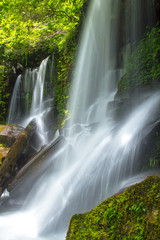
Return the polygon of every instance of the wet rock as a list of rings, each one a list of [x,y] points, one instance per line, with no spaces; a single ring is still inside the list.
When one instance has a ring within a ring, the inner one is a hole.
[[[2,191],[7,188],[8,184],[12,181],[17,172],[25,163],[23,154],[26,148],[28,148],[28,152],[28,153],[32,152],[28,147],[29,141],[31,137],[35,131],[37,126],[35,121],[32,121],[18,136],[11,148],[9,152],[8,152],[0,169],[0,186],[2,189]]]
[[[5,158],[10,150],[11,147],[14,143],[16,139],[23,129],[21,126],[13,125],[14,124],[10,125],[0,125],[0,166],[2,165]]]
[[[5,147],[1,144],[0,145],[0,166],[1,166],[10,149],[11,148]]]
[[[0,125],[0,144],[5,145],[3,146],[11,147],[20,133],[22,132],[23,128],[20,126],[15,125],[11,124],[13,125]]]
[[[114,117],[114,119],[118,120],[119,121],[123,121],[128,115],[129,110],[134,107],[133,106],[133,105],[130,99],[128,98],[124,98],[122,99],[116,99],[113,101],[108,103],[107,108],[107,112],[106,110],[107,114],[108,114]]]

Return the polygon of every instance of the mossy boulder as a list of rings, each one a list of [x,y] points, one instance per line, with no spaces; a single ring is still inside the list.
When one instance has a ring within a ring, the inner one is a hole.
[[[9,147],[6,147],[1,144],[0,145],[0,166],[1,166],[10,149]]]
[[[109,198],[103,202],[94,209],[87,213],[79,214],[74,215],[71,220],[66,238],[68,240],[86,240],[90,239],[95,240],[104,240],[106,239],[113,240],[117,239],[122,240],[134,239],[141,240],[155,240],[159,239],[160,235],[160,175],[148,177],[142,182],[132,186],[122,193],[117,194]]]

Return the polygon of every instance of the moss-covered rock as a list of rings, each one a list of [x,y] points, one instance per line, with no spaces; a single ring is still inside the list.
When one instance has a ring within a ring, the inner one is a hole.
[[[69,240],[86,240],[90,239],[95,240],[103,240],[107,239],[112,240],[126,240],[130,239],[145,240],[155,240],[159,239],[160,235],[160,176],[155,176],[147,177],[144,181],[129,188],[124,192],[113,196],[109,198],[103,202],[94,209],[87,213],[74,215],[71,220],[70,223],[66,239]]]
[[[0,145],[0,166],[1,166],[10,149],[11,148],[6,147],[1,144]]]

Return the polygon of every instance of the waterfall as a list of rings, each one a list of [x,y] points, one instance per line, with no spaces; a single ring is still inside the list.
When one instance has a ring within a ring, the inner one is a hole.
[[[20,75],[17,79],[13,92],[10,106],[8,119],[8,123],[15,123],[25,127],[34,119],[36,120],[38,128],[37,131],[39,135],[41,142],[40,146],[47,144],[49,140],[48,137],[48,132],[45,118],[46,119],[47,115],[53,107],[53,92],[54,64],[54,60],[52,56],[52,60],[49,56],[48,58],[44,59],[41,64],[39,68],[31,70],[32,69],[26,69],[24,76]]]
[[[16,122],[20,118],[21,112],[21,80],[22,76],[20,75],[19,75],[16,81],[16,83],[14,87],[13,93],[10,106],[8,119],[8,123],[11,123],[13,118]]]
[[[139,146],[145,135],[148,134],[152,122],[157,116],[154,110],[160,102],[160,97],[158,93],[147,96],[140,102],[136,108],[132,109],[125,120],[120,123],[115,120],[112,115],[107,109],[109,103],[114,100],[114,97],[117,90],[117,83],[124,72],[123,67],[126,56],[134,47],[133,41],[138,37],[132,38],[139,30],[137,21],[140,17],[142,9],[141,1],[99,0],[92,0],[90,6],[83,33],[74,74],[69,106],[69,110],[72,117],[64,129],[64,143],[57,149],[53,155],[46,159],[42,165],[41,176],[34,183],[27,179],[26,184],[32,185],[31,191],[25,200],[24,204],[20,210],[10,213],[4,212],[0,218],[0,229],[2,240],[32,240],[47,240],[51,239],[58,240],[64,240],[69,222],[69,220],[73,214],[90,210],[106,198],[119,191],[125,181],[138,172],[136,165],[136,156],[139,150]],[[127,17],[121,11],[123,3],[127,6],[130,1],[129,10]],[[38,110],[41,106],[37,107],[36,93],[34,93],[34,109]],[[124,32],[125,26],[131,32]],[[39,94],[39,102],[44,98]],[[128,45],[130,50],[126,50]],[[123,28],[119,29],[120,24]]]
[[[148,12],[150,8],[150,1],[147,0],[144,5],[141,0],[121,1],[117,0],[111,1],[110,0],[104,1],[103,0],[99,1],[93,0],[91,3],[82,38],[77,61],[74,73],[74,78],[72,86],[70,107],[71,117],[71,126],[74,122],[87,123],[86,112],[97,99],[97,107],[98,111],[102,106],[106,106],[108,102],[112,100],[117,89],[117,82],[123,74],[123,64],[128,54],[133,50],[136,43],[140,38],[145,30],[143,24],[152,26],[150,18],[153,18],[153,14],[150,9],[150,15]],[[98,113],[95,113],[95,118],[100,118],[91,121],[96,121],[105,117]],[[148,15],[144,21],[142,14],[145,8],[144,15]],[[104,105],[104,99],[106,99],[106,105]],[[125,10],[120,10],[125,7]],[[103,14],[101,13],[103,8]]]

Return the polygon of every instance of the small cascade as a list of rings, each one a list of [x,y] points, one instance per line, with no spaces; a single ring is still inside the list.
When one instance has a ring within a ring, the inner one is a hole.
[[[16,83],[13,91],[10,107],[8,119],[8,122],[9,124],[14,122],[18,122],[21,116],[22,109],[21,108],[21,91],[22,77],[23,76],[19,75],[16,81]]]
[[[33,95],[35,87],[36,82],[39,82],[39,80],[37,76],[38,74],[39,68],[31,70],[32,69],[26,69],[25,73],[24,74],[24,78],[23,89],[24,87],[23,93],[23,97],[22,101],[24,101],[23,105],[24,107],[24,111],[23,113],[25,117],[21,119],[22,124],[23,124],[23,120],[30,116],[31,114],[31,107],[33,99]],[[41,67],[42,66],[44,65],[42,61]],[[47,61],[48,61],[48,59],[44,60]],[[24,125],[26,125],[25,123]]]
[[[17,79],[12,96],[11,102],[8,119],[8,123],[15,123],[25,127],[34,119],[36,120],[38,127],[37,131],[41,140],[41,146],[47,144],[49,139],[48,138],[47,125],[45,119],[47,115],[53,108],[53,92],[54,70],[54,60],[49,57],[43,60],[39,68],[33,70],[29,69],[26,70],[24,76],[20,75]]]

